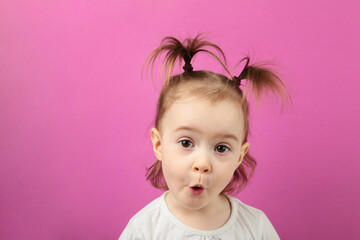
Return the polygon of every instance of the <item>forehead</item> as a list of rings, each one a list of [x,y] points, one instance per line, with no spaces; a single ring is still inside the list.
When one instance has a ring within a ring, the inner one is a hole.
[[[179,128],[184,127],[188,127],[207,134],[214,134],[231,133],[236,135],[240,138],[242,138],[244,129],[244,122],[242,108],[241,110],[241,105],[230,100],[223,100],[215,103],[209,100],[193,97],[189,97],[185,99],[177,100],[173,103],[165,114],[161,124],[161,127],[164,132],[172,133]]]

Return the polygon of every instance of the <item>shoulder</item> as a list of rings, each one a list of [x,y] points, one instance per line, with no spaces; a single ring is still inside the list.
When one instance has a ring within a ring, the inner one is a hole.
[[[155,199],[138,212],[129,220],[129,223],[134,222],[136,223],[145,222],[143,221],[147,222],[150,220],[155,219],[159,216],[162,204],[163,204],[163,196],[161,196]]]
[[[158,222],[161,217],[161,207],[163,202],[162,199],[162,195],[151,202],[133,216],[129,221],[127,225],[121,235],[119,240],[128,239],[146,239],[145,237]]]
[[[261,210],[251,206],[244,203],[238,199],[234,197],[230,197],[232,204],[236,205],[236,208],[235,208],[238,212],[239,213],[245,217],[254,220],[260,220],[266,214]]]
[[[237,224],[241,225],[247,229],[251,234],[252,236],[256,236],[255,239],[280,239],[277,233],[266,214],[261,210],[246,204],[234,197],[230,197],[231,201],[235,206],[236,211],[235,216],[236,214],[236,220]]]

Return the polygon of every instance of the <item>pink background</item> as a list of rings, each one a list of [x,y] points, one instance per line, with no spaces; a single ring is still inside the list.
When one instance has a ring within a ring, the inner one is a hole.
[[[154,87],[150,78],[141,77],[141,68],[147,55],[156,47],[164,36],[171,35],[182,38],[209,31],[209,39],[222,47],[232,68],[248,51],[254,61],[273,60],[282,66],[283,79],[289,88],[294,104],[281,113],[279,104],[271,98],[256,111],[253,104],[251,128],[251,149],[259,164],[256,173],[249,186],[237,196],[241,201],[265,211],[282,239],[359,239],[360,166],[360,127],[360,86],[358,72],[360,52],[359,15],[359,1],[324,1],[254,0],[232,1],[186,0],[101,1],[91,0],[81,1],[1,0],[0,8],[0,239],[117,239],[130,217],[161,193],[144,180],[145,170],[154,160],[149,134],[153,122],[159,86]],[[206,67],[221,73],[221,68],[208,58],[199,57],[194,63],[195,70]]]

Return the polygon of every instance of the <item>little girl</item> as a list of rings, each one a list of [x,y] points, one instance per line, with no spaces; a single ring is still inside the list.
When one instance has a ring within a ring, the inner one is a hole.
[[[249,108],[245,94],[248,84],[245,85],[244,91],[239,87],[244,85],[242,79],[249,81],[256,97],[263,93],[264,88],[282,96],[287,96],[287,89],[277,75],[269,69],[258,65],[249,65],[249,57],[242,59],[246,61],[245,67],[239,76],[232,76],[227,68],[224,54],[218,46],[203,39],[202,34],[192,39],[186,39],[183,43],[172,37],[164,38],[160,46],[151,53],[148,64],[153,66],[155,61],[162,53],[166,53],[163,65],[165,72],[165,82],[158,99],[155,126],[150,133],[156,160],[147,173],[147,178],[154,187],[166,190],[162,195],[153,201],[132,217],[118,240],[152,239],[150,240],[203,239],[229,240],[234,239],[265,239],[274,240],[280,238],[265,213],[242,202],[229,194],[241,191],[254,173],[256,161],[249,153],[249,144],[247,140],[249,132],[249,124],[248,120]],[[226,76],[205,70],[193,71],[192,60],[197,53],[208,53],[219,62],[230,76]],[[173,67],[177,61],[181,64],[184,60],[183,73],[172,76]],[[208,48],[214,48],[219,56]]]

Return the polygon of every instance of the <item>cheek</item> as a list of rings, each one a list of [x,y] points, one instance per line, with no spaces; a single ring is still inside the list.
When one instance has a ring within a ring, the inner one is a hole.
[[[162,166],[163,174],[167,183],[169,187],[177,182],[181,182],[187,179],[186,177],[189,171],[185,159],[184,159],[173,151],[165,152],[163,154]]]
[[[182,151],[179,148],[178,144],[168,144],[164,146],[163,155],[163,167],[167,169],[168,171],[172,171],[175,173],[179,172],[178,169],[180,169],[184,170],[187,166],[188,161],[186,160],[188,159],[186,154]]]
[[[236,166],[233,164],[222,164],[219,166],[216,167],[218,168],[215,168],[217,172],[215,175],[217,176],[217,180],[220,184],[221,181],[221,185],[224,185],[224,187],[230,182],[234,173],[235,169]]]

